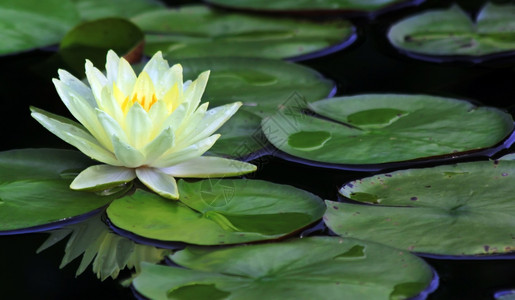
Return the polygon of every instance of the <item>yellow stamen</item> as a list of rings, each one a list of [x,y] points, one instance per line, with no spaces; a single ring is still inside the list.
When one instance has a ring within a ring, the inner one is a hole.
[[[127,114],[132,105],[137,102],[148,112],[150,109],[158,100],[156,96],[154,86],[152,81],[150,77],[147,72],[142,72],[138,77],[134,85],[132,95],[130,96],[125,96],[121,90],[114,83],[113,86],[114,96],[118,102],[124,114]]]

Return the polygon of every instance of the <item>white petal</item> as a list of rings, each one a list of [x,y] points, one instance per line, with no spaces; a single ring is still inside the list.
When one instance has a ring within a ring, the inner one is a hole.
[[[162,99],[165,93],[172,87],[176,84],[178,85],[179,91],[182,96],[183,88],[183,69],[181,65],[179,64],[175,64],[165,73],[162,80],[162,84],[158,90],[158,94],[157,95],[159,99]]]
[[[189,110],[187,114],[191,114],[198,106],[201,100],[201,98],[205,90],[207,83],[209,77],[210,71],[206,71],[202,73],[198,76],[198,78],[188,87],[188,91],[191,87],[192,88],[191,95],[189,96],[187,101],[189,102],[190,106],[189,105]]]
[[[103,190],[131,181],[136,178],[135,170],[123,167],[106,165],[95,165],[89,167],[81,172],[73,181],[70,186],[71,189],[78,190],[87,190],[96,191]]]
[[[125,143],[128,143],[128,139],[126,135],[124,130],[122,128],[120,123],[119,123],[112,117],[104,111],[97,109],[96,108],[96,113],[99,121],[104,129],[107,135],[107,136],[111,137],[115,135],[121,140]]]
[[[161,125],[160,128],[156,126],[154,130],[158,129],[160,132],[161,128],[166,128],[170,127],[175,131],[179,128],[180,128],[182,123],[185,121],[187,109],[188,109],[188,105],[187,103],[183,103],[178,107],[173,112]]]
[[[71,113],[100,143],[109,149],[108,145],[110,144],[109,140],[100,122],[99,122],[94,109],[89,102],[76,93],[61,81],[54,79],[53,82],[60,97],[63,102]],[[91,90],[89,95],[92,97]]]
[[[129,144],[138,149],[143,147],[149,142],[150,138],[149,134],[152,128],[152,122],[146,112],[140,104],[136,102],[129,110],[126,117],[125,122],[125,132],[128,138]]]
[[[101,71],[94,67],[90,60],[86,60],[85,68],[86,70],[86,75],[92,91],[94,96],[98,104],[98,99],[100,99],[101,95],[102,88],[108,84],[108,81]]]
[[[239,102],[234,103],[221,106],[208,110],[204,115],[203,120],[198,121],[198,125],[193,131],[184,133],[185,140],[181,142],[186,141],[190,143],[194,143],[206,137],[211,135],[223,125],[227,120],[233,116],[242,104]]]
[[[122,141],[115,135],[112,136],[112,141],[114,148],[114,152],[116,157],[125,167],[134,168],[141,166],[144,162],[145,158],[143,154],[139,151],[133,147],[126,143]]]
[[[244,162],[218,157],[212,157],[202,156],[200,157],[194,158],[167,168],[162,168],[161,171],[175,177],[187,177],[200,178],[221,177],[241,175],[252,172],[258,169],[254,165]]]
[[[145,156],[145,164],[150,164],[162,155],[173,147],[174,141],[174,135],[173,130],[169,127],[161,132],[158,136],[147,145],[143,149],[143,153]]]
[[[151,136],[155,137],[158,134],[162,131],[162,128],[166,128],[168,127],[163,127],[163,124],[169,115],[167,110],[166,105],[163,101],[159,100],[150,108],[148,112],[148,116],[152,121],[152,125]]]
[[[161,87],[165,88],[170,82],[165,81],[165,75],[170,68],[168,62],[164,59],[163,59],[161,51],[157,51],[153,56],[147,63],[142,71],[148,73],[153,82],[156,87]]]
[[[68,119],[32,107],[32,116],[47,129],[66,142],[74,146],[89,157],[107,164],[120,166],[121,162],[117,161],[113,154],[99,144],[97,140],[90,134],[79,124]]]
[[[89,87],[80,80],[65,70],[59,69],[58,72],[60,81],[63,83],[76,93],[78,97],[80,97],[87,101],[90,106],[95,107],[96,105],[96,101],[92,92],[91,88]]]
[[[107,55],[105,68],[106,66],[106,71],[107,79],[110,85],[117,82],[118,72],[118,67],[120,58],[119,57],[113,50],[109,50]]]
[[[105,86],[102,90],[101,94],[101,98],[99,102],[99,109],[105,112],[111,116],[115,121],[121,125],[123,125],[125,117],[117,100],[114,96],[112,88]]]
[[[116,83],[118,87],[125,95],[129,95],[132,93],[133,87],[136,81],[137,76],[129,63],[122,57],[119,61],[118,66],[118,74]]]
[[[191,133],[194,132],[197,127],[200,126],[201,122],[203,119],[207,110],[209,103],[205,103],[200,105],[196,111],[191,115],[186,115],[186,118],[181,124],[175,131],[177,138],[177,144],[181,143],[182,144],[185,139],[187,140],[192,138]],[[192,144],[191,142],[187,144]]]
[[[152,168],[136,168],[136,174],[139,180],[149,188],[158,194],[166,198],[173,199],[178,199],[179,197],[178,188],[175,179],[171,176],[163,173],[156,169]]]
[[[202,155],[213,146],[213,145],[220,136],[219,134],[216,134],[189,146],[182,149],[173,148],[173,151],[166,153],[155,161],[149,166],[160,168],[164,168],[169,167],[174,165]]]

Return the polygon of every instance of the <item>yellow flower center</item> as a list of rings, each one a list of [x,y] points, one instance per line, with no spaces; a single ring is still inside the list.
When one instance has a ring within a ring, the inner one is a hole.
[[[140,98],[139,99],[137,93],[134,93],[133,97],[131,100],[128,95],[121,105],[122,111],[126,114],[131,106],[136,102],[137,102],[148,112],[152,106],[154,104],[157,102],[157,98],[155,94],[152,94],[152,98],[148,101],[145,95],[144,95]]]
[[[145,72],[141,72],[134,85],[130,96],[125,95],[115,83],[113,83],[113,94],[125,115],[133,105],[137,102],[148,112],[151,108],[158,100],[162,100],[166,105],[169,113],[173,111],[180,103],[180,98],[181,94],[176,83],[164,94],[163,99],[158,99],[154,85],[149,75]]]

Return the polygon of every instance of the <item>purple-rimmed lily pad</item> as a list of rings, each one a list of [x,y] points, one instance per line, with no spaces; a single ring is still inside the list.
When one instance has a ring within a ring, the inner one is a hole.
[[[375,169],[382,169],[390,163],[407,162],[416,163],[423,159],[429,160],[449,156],[453,158],[472,152],[496,146],[509,136],[513,129],[513,121],[510,115],[496,108],[477,106],[467,101],[423,95],[372,94],[335,98],[318,101],[308,105],[315,115],[289,108],[283,109],[273,116],[262,121],[262,128],[267,138],[275,147],[299,160],[327,167],[357,169],[371,165]]]
[[[498,5],[488,2],[477,15],[476,20],[472,20],[469,15],[458,6],[454,5],[447,9],[427,11],[400,21],[392,26],[388,33],[388,38],[395,47],[409,55],[417,58],[435,61],[460,60],[479,62],[501,56],[515,55],[515,5]]]
[[[515,212],[515,195],[514,191],[515,161],[506,160],[461,163],[428,168],[403,170],[374,176],[349,182],[340,189],[340,193],[347,198],[364,204],[344,203],[326,201],[327,209],[324,219],[330,229],[343,237],[350,237],[373,241],[426,255],[464,256],[478,258],[489,258],[489,255],[511,253],[515,252],[515,222],[513,216]]]
[[[194,182],[179,181],[180,201],[172,201],[138,189],[135,194],[115,200],[108,208],[107,213],[111,224],[119,228],[145,238],[168,242],[181,242],[202,245],[212,245],[231,244],[279,238],[294,232],[320,219],[325,209],[320,198],[308,192],[291,187],[258,180],[228,179],[211,179]]]
[[[291,58],[318,53],[322,55],[332,51],[336,51],[353,42],[356,38],[352,24],[345,20],[335,20],[327,22],[318,22],[294,19],[282,19],[234,13],[212,9],[206,6],[186,6],[177,9],[163,10],[145,13],[132,18],[133,22],[139,26],[146,34],[145,54],[151,55],[158,51],[163,51],[164,55],[178,59],[196,57],[254,57],[277,58]]]
[[[275,1],[259,0],[206,0],[207,2],[221,7],[256,12],[260,12],[286,14],[302,14],[306,15],[317,14],[339,14],[362,15],[375,15],[379,13],[407,6],[418,5],[425,0],[378,0],[327,0],[323,1],[301,0],[279,0]]]
[[[435,289],[432,270],[424,261],[409,253],[371,242],[333,237],[311,237],[275,243],[219,248],[211,248],[189,247],[170,256],[173,262],[184,268],[144,264],[142,272],[133,282],[133,286],[138,293],[150,299],[244,299],[248,300],[269,299],[405,299],[419,295],[418,299],[425,299],[427,293]]]
[[[92,193],[71,190],[69,186],[74,176],[83,169],[91,165],[92,161],[75,151],[52,149],[26,149],[8,151],[0,153],[0,235],[48,230],[58,225],[72,221],[74,217],[92,213],[112,201],[116,195],[102,196]]]

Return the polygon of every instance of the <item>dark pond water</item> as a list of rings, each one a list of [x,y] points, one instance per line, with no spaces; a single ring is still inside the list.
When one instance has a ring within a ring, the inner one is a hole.
[[[400,54],[387,43],[384,33],[392,22],[412,13],[431,7],[446,6],[451,1],[428,1],[421,6],[389,13],[372,20],[357,18],[352,21],[358,26],[359,37],[356,43],[349,48],[327,56],[302,62],[338,82],[338,95],[387,92],[410,93],[421,93],[467,99],[515,112],[515,56],[479,64],[460,62],[440,64],[415,60]],[[58,269],[64,250],[64,242],[60,243],[36,256],[35,251],[46,238],[47,234],[29,234],[20,236],[0,236],[0,299],[130,299],[132,295],[130,291],[119,286],[117,282],[109,279],[101,283],[89,269],[76,279],[74,275],[79,263],[77,260],[62,270]],[[44,64],[53,54],[46,51],[33,51],[26,53],[0,58],[0,79],[2,108],[1,125],[1,150],[34,147],[50,147],[69,148],[69,146],[45,130],[30,117],[29,105],[41,107],[58,114],[68,115],[57,96],[50,79],[56,75],[56,66]],[[426,259],[440,275],[440,287],[428,299],[493,299],[493,294],[498,290],[515,288],[515,260],[470,260]],[[265,157],[259,160],[259,172],[251,177],[289,184],[313,192],[326,199],[336,199],[338,186],[349,180],[366,176],[370,173],[326,170],[299,165],[276,158]],[[457,2],[474,14],[484,1],[464,0]]]

